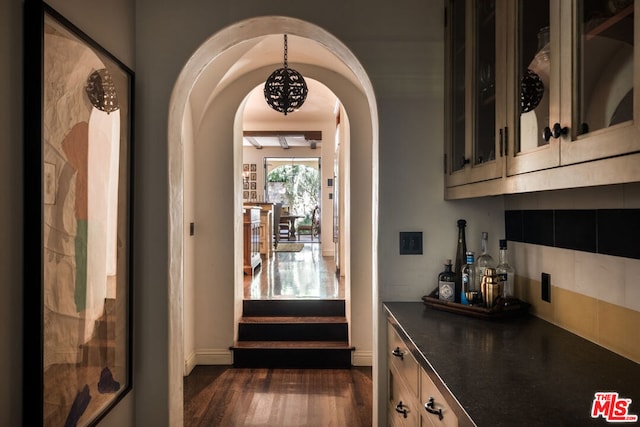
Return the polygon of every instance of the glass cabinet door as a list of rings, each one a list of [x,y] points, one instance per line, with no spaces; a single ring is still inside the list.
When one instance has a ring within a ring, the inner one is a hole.
[[[447,163],[447,186],[454,186],[496,178],[502,176],[502,164],[498,147],[498,127],[504,127],[504,108],[496,100],[504,100],[505,91],[506,38],[505,34],[506,22],[505,18],[508,0],[450,0],[448,10],[447,62],[448,72],[447,114],[448,118],[447,129],[448,156]]]
[[[515,31],[514,46],[509,49],[513,54],[513,66],[515,77],[513,91],[510,95],[510,115],[513,119],[513,140],[507,153],[507,174],[511,175],[555,166],[559,165],[559,140],[551,135],[554,120],[559,121],[559,71],[558,66],[559,34],[555,25],[559,11],[556,1],[520,0],[513,4],[514,10],[509,13],[515,23]]]
[[[474,61],[475,68],[474,77],[474,127],[472,157],[472,165],[476,166],[486,162],[495,161],[496,157],[495,147],[496,133],[496,70],[497,66],[496,55],[496,10],[495,1],[489,0],[478,0],[476,3],[474,29],[475,54]]]
[[[573,84],[569,106],[571,110],[563,109],[563,125],[568,127],[567,143],[561,147],[562,165],[628,153],[640,149],[640,142],[638,122],[638,103],[634,101],[634,88],[638,83],[638,75],[640,71],[634,61],[638,31],[634,24],[634,0],[611,0],[605,1],[575,0],[570,10],[565,4],[566,13],[574,15],[576,24],[571,33],[564,36],[567,40],[571,37],[572,55],[568,56],[572,63],[566,66],[575,71],[571,77]]]
[[[448,113],[450,122],[448,126],[449,132],[450,156],[449,163],[451,172],[457,172],[464,168],[466,156],[465,152],[466,138],[466,98],[465,94],[466,80],[466,0],[457,0],[450,3],[449,40],[448,49],[450,73],[449,93],[450,92]]]

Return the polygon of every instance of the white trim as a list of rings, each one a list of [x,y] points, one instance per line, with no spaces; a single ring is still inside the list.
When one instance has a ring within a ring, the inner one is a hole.
[[[354,350],[352,357],[352,366],[373,366],[373,351],[362,351]]]

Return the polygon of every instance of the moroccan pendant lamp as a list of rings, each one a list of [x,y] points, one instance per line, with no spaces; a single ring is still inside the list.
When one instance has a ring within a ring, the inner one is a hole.
[[[85,88],[86,93],[92,105],[96,108],[107,113],[108,114],[119,109],[119,104],[114,83],[110,74],[105,67],[103,68],[92,72],[89,76]]]
[[[295,70],[288,67],[287,60],[287,34],[284,34],[284,62],[283,67],[276,70],[269,76],[264,85],[264,94],[267,104],[273,109],[286,115],[297,110],[302,106],[306,99],[308,91],[306,83],[302,75]]]

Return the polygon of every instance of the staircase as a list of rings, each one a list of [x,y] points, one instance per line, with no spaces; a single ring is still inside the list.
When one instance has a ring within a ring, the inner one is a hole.
[[[243,317],[239,320],[237,341],[232,348],[235,368],[351,368],[351,353],[355,349],[348,344],[348,325],[345,314],[345,300],[310,300],[299,299],[295,300],[243,300]]]

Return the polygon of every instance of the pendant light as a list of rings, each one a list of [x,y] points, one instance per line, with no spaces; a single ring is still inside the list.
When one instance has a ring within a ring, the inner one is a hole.
[[[299,109],[305,101],[308,91],[306,83],[302,75],[295,70],[288,67],[287,58],[288,45],[287,44],[287,34],[284,34],[284,62],[283,67],[276,70],[269,76],[264,85],[264,94],[267,104],[273,109],[286,115]]]

